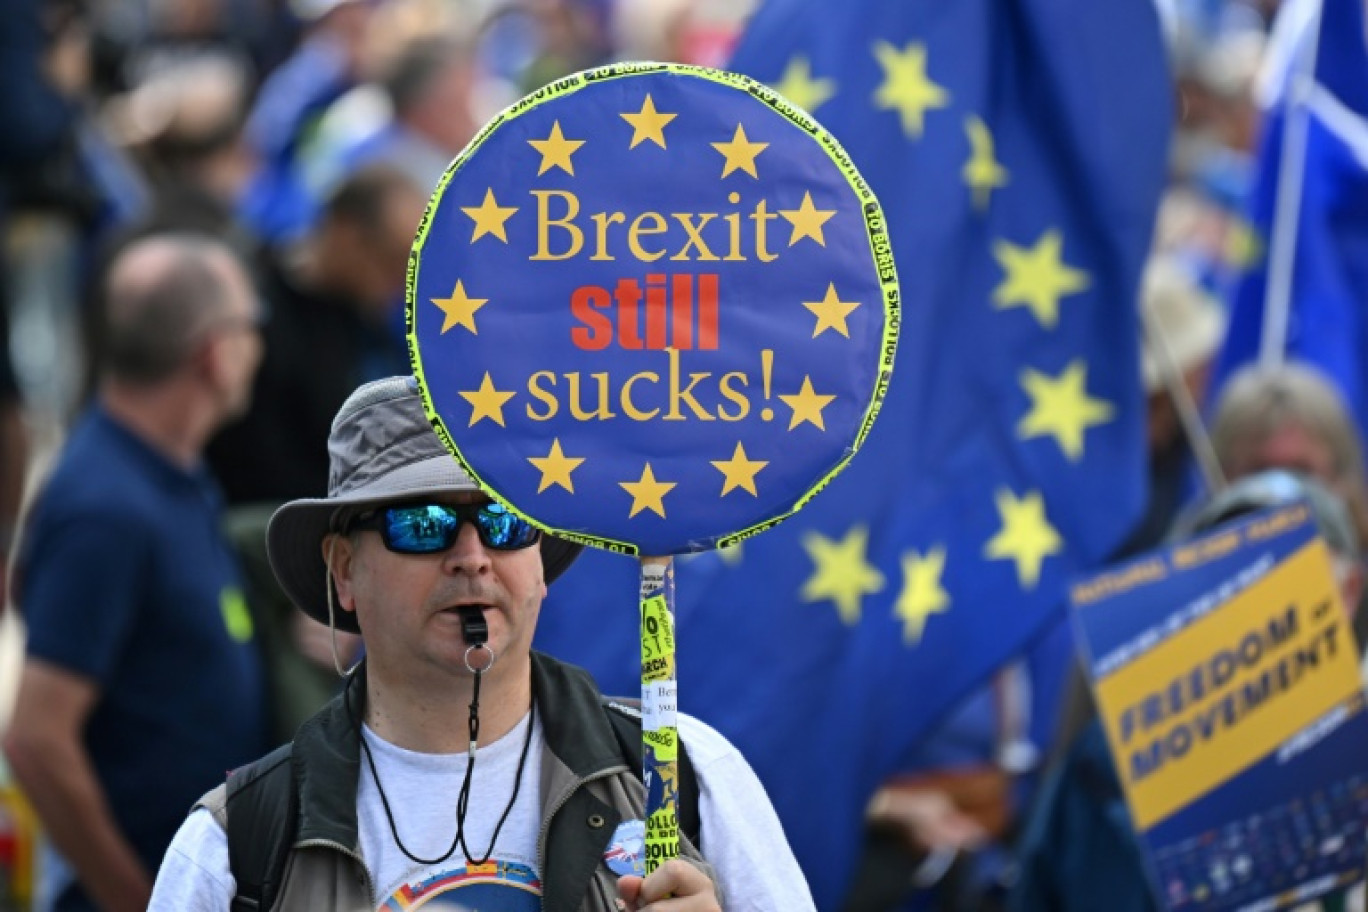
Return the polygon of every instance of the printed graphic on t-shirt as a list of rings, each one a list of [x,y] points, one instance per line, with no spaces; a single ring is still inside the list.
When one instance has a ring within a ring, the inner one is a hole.
[[[460,912],[536,912],[540,909],[541,885],[534,869],[524,864],[492,860],[482,865],[462,865],[440,871],[420,881],[403,885],[379,906],[377,912],[400,912],[404,910],[456,910]]]

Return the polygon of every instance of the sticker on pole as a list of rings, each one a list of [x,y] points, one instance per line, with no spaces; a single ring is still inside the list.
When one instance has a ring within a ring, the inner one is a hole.
[[[796,511],[848,462],[873,424],[891,373],[898,325],[898,282],[879,204],[832,136],[768,88],[738,75],[691,66],[628,63],[569,76],[520,101],[490,122],[449,168],[433,195],[413,248],[407,284],[408,340],[415,373],[438,434],[483,489],[549,532],[626,554],[664,555],[702,550],[755,534]]]

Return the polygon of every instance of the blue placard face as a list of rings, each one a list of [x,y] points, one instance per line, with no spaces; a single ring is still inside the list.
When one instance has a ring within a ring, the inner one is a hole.
[[[492,121],[449,169],[431,201],[411,257],[408,287],[409,341],[414,368],[439,434],[485,489],[546,529],[617,551],[661,555],[700,550],[758,531],[792,513],[850,459],[873,421],[891,370],[897,327],[897,281],[878,203],[832,138],[773,92],[742,77],[696,67],[625,65],[575,75],[531,95]]]
[[[1101,721],[1160,906],[1186,912],[1288,908],[1363,879],[1368,798],[1368,723],[1350,612],[1345,609],[1329,550],[1317,537],[1310,505],[1299,503],[1255,513],[1194,538],[1097,573],[1073,585],[1074,614]]]

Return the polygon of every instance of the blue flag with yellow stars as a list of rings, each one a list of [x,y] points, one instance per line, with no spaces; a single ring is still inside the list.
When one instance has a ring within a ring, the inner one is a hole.
[[[435,427],[474,479],[546,530],[619,553],[666,555],[696,552],[757,534],[796,511],[851,460],[877,416],[896,352],[898,293],[893,255],[878,202],[840,148],[811,118],[747,76],[681,65],[628,63],[573,74],[511,106],[486,125],[438,183],[412,251],[407,314],[413,367]]]
[[[1216,390],[1233,369],[1260,356],[1266,331],[1275,330],[1271,354],[1284,354],[1312,363],[1333,380],[1351,406],[1362,432],[1368,433],[1368,211],[1368,41],[1362,0],[1324,0],[1317,29],[1315,21],[1301,34],[1281,97],[1266,118],[1250,212],[1260,254],[1238,282],[1232,301],[1231,321],[1212,387]]]
[[[1152,0],[961,0],[957,2],[772,0],[760,9],[740,43],[732,68],[764,81],[813,114],[840,141],[878,196],[887,218],[902,290],[902,326],[893,377],[879,420],[847,470],[793,518],[737,546],[678,562],[679,708],[715,725],[742,749],[768,789],[821,909],[836,909],[853,873],[867,798],[957,700],[1058,616],[1070,576],[1103,561],[1139,517],[1145,494],[1144,406],[1138,368],[1137,286],[1163,182],[1172,111],[1159,23]],[[593,552],[553,587],[541,617],[537,645],[588,667],[608,692],[630,693],[639,685],[633,561]]]

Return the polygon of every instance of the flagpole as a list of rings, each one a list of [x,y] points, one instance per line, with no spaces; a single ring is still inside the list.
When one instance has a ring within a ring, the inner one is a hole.
[[[647,790],[644,869],[647,876],[666,861],[679,855],[677,793],[677,758],[680,747],[677,729],[677,683],[674,628],[675,612],[675,576],[671,557],[641,557],[640,564],[643,770]]]
[[[1301,202],[1304,180],[1309,114],[1305,101],[1314,83],[1323,0],[1310,20],[1308,44],[1290,68],[1286,88],[1287,115],[1283,125],[1282,155],[1278,173],[1268,274],[1265,292],[1263,330],[1260,351],[1260,363],[1265,366],[1277,366],[1285,360]]]
[[[1155,356],[1162,386],[1174,405],[1181,427],[1201,473],[1208,493],[1213,494],[1225,488],[1227,483],[1209,434],[1175,357],[1166,332],[1153,313],[1141,307],[1142,329],[1146,335],[1150,351]]]

